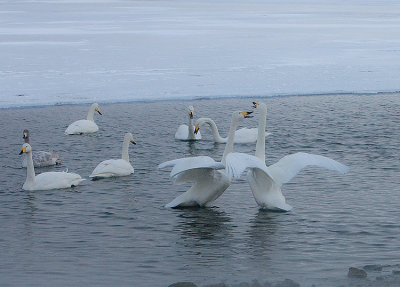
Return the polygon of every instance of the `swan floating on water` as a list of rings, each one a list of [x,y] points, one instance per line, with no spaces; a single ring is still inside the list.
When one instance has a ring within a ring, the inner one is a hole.
[[[61,163],[61,159],[58,153],[51,151],[53,152],[39,151],[33,151],[32,154],[33,163],[34,167],[42,167],[54,165],[60,165]],[[26,143],[30,144],[30,134],[29,132],[26,128],[23,132],[23,138],[25,142]],[[24,154],[22,163],[22,167],[27,167],[27,158],[26,154]]]
[[[27,159],[27,175],[26,180],[22,188],[25,190],[49,190],[54,189],[69,188],[77,185],[84,180],[80,175],[74,173],[62,172],[47,172],[35,175],[34,167],[32,157],[32,150],[31,146],[26,142],[22,147],[20,154],[26,153]]]
[[[89,133],[93,133],[98,131],[99,129],[97,125],[94,121],[94,111],[98,112],[98,114],[102,115],[99,105],[97,103],[93,103],[90,108],[86,120],[80,120],[76,121],[69,125],[67,129],[65,130],[65,134],[70,135],[82,134]]]
[[[232,120],[229,132],[228,139],[222,158],[221,162],[217,162],[209,156],[202,156],[176,159],[159,164],[158,168],[173,167],[170,176],[176,183],[193,182],[192,187],[169,203],[165,207],[171,208],[184,207],[192,207],[197,206],[201,207],[210,206],[212,202],[218,198],[229,186],[231,181],[225,172],[225,162],[227,155],[233,151],[235,131],[241,120],[249,117],[250,112],[238,112],[232,113]]]
[[[237,143],[252,143],[257,141],[258,129],[256,128],[242,128],[235,131],[235,138],[234,142]],[[228,139],[228,137],[223,138],[219,133],[219,131],[215,122],[210,118],[199,118],[196,122],[195,130],[194,133],[197,134],[201,126],[205,125],[203,124],[208,124],[211,128],[214,140],[217,143],[226,143]],[[267,133],[268,136],[271,133]]]
[[[195,128],[193,124],[193,116],[194,110],[193,106],[188,106],[189,112],[189,125],[187,125],[183,124],[179,126],[175,134],[175,139],[182,140],[200,140],[201,138],[201,134],[199,133],[195,134],[194,132]]]
[[[93,179],[93,180],[103,178],[113,177],[126,176],[134,173],[134,169],[130,163],[128,150],[129,148],[129,143],[136,144],[131,133],[126,133],[124,137],[122,149],[122,159],[112,159],[103,161],[96,166],[92,173],[89,177]]]
[[[247,179],[257,204],[262,208],[274,210],[287,211],[293,209],[286,201],[282,193],[281,188],[283,184],[288,182],[300,172],[304,168],[311,165],[320,167],[339,172],[343,174],[349,171],[348,167],[328,157],[300,152],[286,156],[273,165],[267,167],[265,163],[265,133],[267,109],[265,104],[260,104],[254,103],[255,106],[261,110],[259,124],[258,136],[255,156],[249,155],[242,153],[231,153],[227,156],[226,165],[226,169],[230,178],[239,178],[245,170],[249,170],[247,174]]]

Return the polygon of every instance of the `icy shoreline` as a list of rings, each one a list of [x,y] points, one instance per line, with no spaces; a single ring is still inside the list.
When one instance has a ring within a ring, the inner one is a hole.
[[[288,95],[305,94],[390,92],[399,90],[400,64],[400,7],[397,1],[343,1],[333,4],[310,0],[294,1],[193,1],[110,1],[26,1],[22,0],[16,2],[8,1],[2,5],[0,30],[0,107],[32,106],[100,102],[120,102],[211,98],[237,96]]]

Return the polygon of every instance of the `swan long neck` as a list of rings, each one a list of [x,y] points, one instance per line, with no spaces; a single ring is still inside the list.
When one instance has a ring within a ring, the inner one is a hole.
[[[188,124],[189,134],[188,139],[195,139],[194,129],[193,122],[193,118],[189,117],[189,126]]]
[[[210,118],[201,118],[198,120],[199,126],[200,126],[204,124],[208,124],[210,127],[211,128],[214,140],[219,143],[225,142],[226,138],[222,138],[219,133],[216,123]]]
[[[259,106],[260,111],[258,127],[258,133],[256,147],[255,156],[262,160],[264,163],[265,161],[265,146],[266,128],[266,124],[267,108],[265,104],[261,103]]]
[[[225,165],[226,163],[226,157],[229,153],[233,152],[234,143],[235,133],[236,130],[238,125],[239,125],[239,120],[233,114],[232,119],[227,141],[223,155],[221,162]]]
[[[130,161],[129,154],[128,149],[129,151],[129,146],[130,140],[128,136],[129,135],[125,135],[122,148],[122,159],[128,162]]]
[[[94,115],[96,107],[96,104],[92,104],[90,108],[87,116],[87,120],[94,121]]]
[[[26,152],[27,166],[27,175],[26,180],[24,185],[33,185],[35,181],[35,177],[34,166],[32,156],[32,152],[28,152],[27,154]]]

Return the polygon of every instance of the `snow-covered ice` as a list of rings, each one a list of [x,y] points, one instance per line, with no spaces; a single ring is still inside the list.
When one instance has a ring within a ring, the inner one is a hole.
[[[2,1],[0,7],[0,107],[26,106],[65,103],[101,102],[231,96],[259,96],[318,93],[400,91],[400,1],[349,0],[329,1],[304,0],[272,1],[255,0],[245,1],[232,0],[172,1],[81,0],[37,1],[20,0],[16,1]]]

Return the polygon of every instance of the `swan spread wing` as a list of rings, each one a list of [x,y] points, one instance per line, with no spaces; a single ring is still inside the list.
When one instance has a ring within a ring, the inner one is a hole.
[[[316,166],[339,172],[343,174],[349,172],[349,167],[346,166],[334,160],[324,156],[317,155],[300,152],[294,154],[288,155],[284,157],[276,163],[268,167],[269,172],[280,186],[283,184],[288,182],[300,172],[304,168],[308,166]]]
[[[225,168],[223,164],[214,160],[210,157],[206,156],[197,156],[199,157],[182,158],[169,161],[163,163],[158,166],[158,168],[173,167],[171,171],[170,176],[172,178],[177,182],[181,182],[186,179],[183,178],[192,178],[192,181],[196,176],[196,172],[198,173],[198,176],[203,176],[201,171],[196,171],[198,169],[203,170],[201,169],[214,170],[221,169]],[[178,179],[181,173],[186,173],[182,177],[182,180]],[[191,174],[187,173],[191,171]]]
[[[258,158],[254,156],[242,153],[229,153],[226,159],[226,169],[228,174],[230,178],[239,178],[244,171],[248,169],[260,169],[270,177],[273,178],[265,164],[265,163]]]

